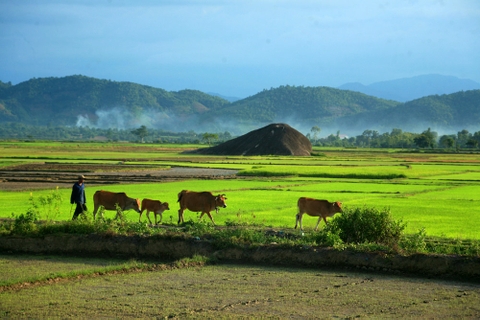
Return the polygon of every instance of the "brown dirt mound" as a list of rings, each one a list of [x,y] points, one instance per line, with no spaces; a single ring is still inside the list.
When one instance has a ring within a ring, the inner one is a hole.
[[[244,155],[248,156],[257,155],[282,155],[309,156],[312,150],[312,146],[309,140],[301,133],[287,124],[278,123],[276,124],[271,124],[267,126],[250,132],[246,134],[213,147],[195,150],[194,153],[213,155]]]

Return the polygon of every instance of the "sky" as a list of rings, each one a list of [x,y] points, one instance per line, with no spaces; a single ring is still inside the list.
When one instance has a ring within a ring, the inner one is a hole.
[[[397,0],[393,1],[373,0],[364,1],[346,0],[157,0],[38,0],[0,0],[0,81],[16,84],[34,78],[80,75],[115,81],[128,81],[172,91],[191,89],[232,97],[245,98],[261,91],[283,85],[337,87],[348,82],[359,82],[366,85],[376,82],[429,74],[442,74],[480,82],[480,0]]]

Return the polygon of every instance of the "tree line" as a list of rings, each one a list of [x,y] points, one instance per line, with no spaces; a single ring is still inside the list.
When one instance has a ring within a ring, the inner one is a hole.
[[[39,140],[70,141],[95,141],[126,142],[162,143],[185,144],[206,144],[210,145],[222,143],[235,138],[229,131],[219,132],[196,132],[192,130],[185,132],[172,132],[159,129],[148,128],[143,125],[138,128],[125,130],[92,128],[88,127],[42,126],[36,126],[18,123],[7,123],[0,126],[0,140],[26,140],[30,141]],[[315,125],[306,136],[314,146],[352,147],[363,148],[403,148],[412,149],[416,148],[429,149],[437,148],[450,149],[468,148],[473,149],[478,149],[480,144],[480,131],[472,133],[465,129],[454,133],[439,136],[437,132],[433,131],[429,128],[420,133],[405,132],[398,128],[394,128],[389,132],[380,133],[375,130],[364,130],[361,135],[350,137],[342,136],[338,130],[336,134],[331,134],[325,137],[319,137],[322,129]]]
[[[351,147],[370,148],[420,148],[424,149],[443,148],[447,149],[470,148],[478,148],[480,143],[480,131],[472,133],[465,129],[452,134],[444,135],[439,136],[437,132],[433,131],[429,128],[421,133],[417,133],[405,132],[398,128],[391,129],[391,132],[380,133],[375,130],[366,130],[360,135],[349,137],[342,136],[339,130],[336,134],[332,134],[323,138],[317,138],[321,130],[318,126],[314,126],[306,136],[311,141],[312,145],[321,146]]]
[[[131,142],[158,143],[189,144],[207,144],[220,143],[232,139],[232,135],[228,131],[216,133],[212,133],[206,132],[202,133],[198,133],[192,130],[185,132],[172,132],[159,129],[151,129],[143,125],[138,128],[122,130],[109,128],[105,129],[85,127],[47,126],[39,126],[17,123],[5,123],[0,128],[0,139],[5,140],[22,140],[27,141],[42,140],[65,141],[90,141]]]

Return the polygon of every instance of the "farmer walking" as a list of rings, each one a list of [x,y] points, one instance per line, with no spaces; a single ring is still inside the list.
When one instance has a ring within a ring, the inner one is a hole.
[[[77,182],[73,185],[72,190],[70,203],[73,205],[74,203],[76,204],[76,208],[73,215],[72,220],[73,220],[77,219],[78,215],[83,212],[87,211],[86,202],[85,190],[85,186],[84,182],[85,178],[83,175],[80,175]]]

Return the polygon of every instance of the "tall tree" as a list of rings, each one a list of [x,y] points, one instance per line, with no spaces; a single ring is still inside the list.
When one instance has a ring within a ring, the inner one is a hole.
[[[427,130],[421,133],[421,134],[414,138],[414,142],[418,147],[423,148],[433,148],[435,145],[437,134],[437,133],[428,128]]]
[[[210,133],[205,133],[202,135],[202,139],[207,142],[208,145],[210,145],[212,140],[217,140],[218,138],[218,134]]]
[[[321,131],[321,128],[317,126],[313,126],[311,129],[311,131],[313,135],[314,144],[315,143],[316,143],[318,139],[318,135]]]
[[[141,126],[141,127],[131,131],[131,133],[139,137],[140,138],[142,143],[144,142],[144,139],[147,135],[148,137],[148,130],[146,126],[144,125]]]
[[[451,148],[453,147],[455,143],[455,138],[450,135],[444,135],[440,137],[439,144],[447,148]]]

